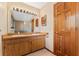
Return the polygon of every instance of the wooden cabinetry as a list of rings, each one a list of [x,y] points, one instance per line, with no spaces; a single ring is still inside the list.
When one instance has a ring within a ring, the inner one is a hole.
[[[14,50],[14,44],[13,44],[13,41],[9,41],[9,40],[6,41],[5,42],[3,42],[3,45],[5,45],[3,46],[4,49],[3,49],[3,53],[4,55],[14,55],[14,51],[13,50]],[[6,43],[4,44],[4,43]],[[5,44],[6,44],[6,45]],[[8,48],[7,47],[8,47]],[[6,48],[7,48],[7,49]]]
[[[77,46],[76,48],[76,41],[77,43],[76,39],[77,41],[76,36],[76,29],[75,31],[76,27],[76,22],[75,24],[76,20],[76,11],[77,3],[73,2],[66,2],[64,3],[59,3],[55,4],[54,9],[55,7],[55,14],[54,12],[55,16],[55,22],[54,20],[55,24],[55,28],[54,31],[55,29],[54,36],[54,40],[55,38],[54,43],[55,41],[54,46],[55,44],[54,49],[54,53],[57,55],[67,55],[71,56],[72,55],[76,55],[77,52],[76,51]]]
[[[37,37],[33,39],[32,40],[32,52],[40,49],[45,47],[44,44],[45,44],[44,37]]]
[[[20,38],[17,38],[13,39],[15,38],[7,39],[3,39],[2,43],[3,41],[3,55],[6,56],[18,56],[27,54],[35,51],[45,47],[45,42],[44,44],[45,40],[45,36],[36,36],[34,37],[26,37],[22,38],[24,37]]]
[[[3,55],[8,56],[6,55],[11,56],[15,56],[16,55],[17,56],[26,54],[31,52],[31,45],[28,39],[14,39],[16,40],[12,39],[11,40],[7,40],[3,42]]]
[[[27,54],[31,52],[31,42],[30,38],[22,38],[19,43],[20,47],[19,45],[20,51],[19,50],[20,53],[18,54],[23,55]]]

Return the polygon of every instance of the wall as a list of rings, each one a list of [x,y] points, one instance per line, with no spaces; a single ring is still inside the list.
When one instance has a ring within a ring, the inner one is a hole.
[[[2,36],[1,35],[8,33],[7,32],[7,3],[0,3],[0,31],[1,29],[0,33],[0,55],[2,55]]]
[[[38,15],[39,17],[39,9],[33,7],[20,2],[15,2],[13,3],[9,2],[8,5],[8,33],[11,33],[11,12],[13,8],[18,8],[24,10],[29,11]]]
[[[54,46],[54,34],[53,36],[54,31],[53,26],[54,28],[54,15],[53,8],[54,4],[52,3],[47,3],[42,9],[41,7],[40,13],[40,17],[44,17],[42,16],[47,15],[47,26],[41,26],[41,18],[40,21],[40,27],[42,32],[48,32],[48,38],[46,38],[46,48],[47,48],[52,51],[53,51],[54,47],[53,44]]]
[[[1,23],[0,29],[3,31],[0,31],[4,34],[7,33],[7,3],[0,3],[0,25]]]

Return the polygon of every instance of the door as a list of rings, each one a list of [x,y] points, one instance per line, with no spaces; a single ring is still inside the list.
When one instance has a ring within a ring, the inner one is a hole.
[[[60,13],[62,14],[58,14],[55,18],[55,46],[56,50],[60,51],[61,52],[58,52],[62,54],[64,51],[64,41],[63,37],[65,29],[65,18],[64,13]]]
[[[76,45],[75,41],[76,43],[75,36],[75,18],[76,20],[75,15],[76,7],[76,3],[71,2],[68,2],[64,3],[64,12],[61,8],[57,9],[62,11],[58,12],[56,10],[55,15],[55,48],[59,50],[58,53],[61,53],[61,52],[65,54],[66,55],[75,55],[76,53],[76,47],[75,49]],[[60,3],[57,4],[57,5],[58,6]],[[59,55],[60,55],[61,54],[59,54]]]
[[[79,2],[77,3],[76,12],[76,23],[75,21],[76,25],[76,55],[78,55],[79,57]]]
[[[67,55],[72,55],[70,56],[75,55],[75,50],[76,50],[75,46],[76,48],[75,44],[75,40],[76,42],[75,37],[75,18],[76,20],[75,15],[75,3],[70,3],[72,2],[68,3],[69,2],[65,3],[65,8],[66,6],[65,11],[65,25],[66,29],[65,27],[66,31],[65,34],[64,47],[64,53]]]

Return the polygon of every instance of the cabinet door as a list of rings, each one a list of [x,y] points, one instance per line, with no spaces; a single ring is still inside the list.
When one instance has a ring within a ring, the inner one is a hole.
[[[19,40],[17,39],[18,40],[10,39],[12,40],[8,40],[4,41],[3,46],[3,55],[8,56],[16,56],[21,55],[19,53],[19,49],[20,45],[19,44]]]
[[[37,50],[37,39],[33,38],[32,41],[32,52]]]
[[[32,51],[35,51],[45,47],[45,38],[41,36],[39,37],[34,37],[34,39],[32,41]]]
[[[14,50],[15,52],[14,47],[13,40],[7,40],[4,42],[3,49],[3,55],[6,56],[11,56],[15,55],[15,54]]]
[[[37,49],[40,49],[45,47],[45,37],[41,36],[42,37],[38,37],[37,42]]]
[[[21,39],[20,40],[20,44],[19,42],[20,46],[20,55],[24,55],[30,53],[31,51],[31,42],[29,38],[23,38]]]
[[[25,50],[24,48],[25,54],[32,52],[31,51],[31,45],[32,47],[31,43],[32,45],[31,39],[27,38],[29,39],[25,38],[25,42],[26,41],[24,45],[25,45]]]
[[[18,56],[20,55],[20,47],[21,49],[20,44],[20,39],[15,39],[14,42],[15,40],[14,45],[14,52],[15,54],[13,55]]]

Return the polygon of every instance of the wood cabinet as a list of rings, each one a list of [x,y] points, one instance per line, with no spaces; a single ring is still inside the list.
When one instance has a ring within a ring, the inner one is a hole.
[[[31,42],[30,38],[26,37],[28,38],[24,38],[20,39],[19,46],[20,44],[19,48],[20,46],[20,52],[19,50],[20,53],[18,54],[23,55],[30,53],[31,51]]]
[[[71,2],[65,2],[63,3],[59,3],[55,4],[54,8],[55,10],[55,14],[54,12],[55,16],[54,15],[55,18],[54,23],[55,21],[55,25],[54,28],[55,26],[54,32],[55,30],[54,35],[54,53],[57,55],[64,55],[73,56],[78,55],[77,52],[78,54],[77,50],[78,51],[77,47],[78,49],[77,43],[78,43],[77,39],[78,40],[76,35],[77,33],[76,26],[76,22],[78,22],[79,24],[79,22],[75,20],[79,20],[76,18],[79,17],[79,16],[75,16],[77,15],[76,12],[77,6],[79,3]]]
[[[13,44],[13,41],[9,41],[9,40],[6,41],[5,42],[3,42],[3,45],[5,45],[3,46],[3,53],[4,55],[10,55],[11,56],[11,55],[14,55],[14,51],[13,50],[14,50],[14,44]],[[6,43],[4,44],[4,43]],[[6,44],[6,45],[5,44]],[[8,48],[7,47],[8,47]],[[7,49],[6,48],[7,48]]]
[[[3,39],[2,43],[3,42],[2,46],[3,48],[3,55],[6,56],[19,56],[27,54],[35,51],[45,47],[45,42],[44,44],[45,40],[45,36],[34,36],[36,37],[32,36],[34,37],[26,37],[22,38],[24,37],[20,38],[17,38],[13,39],[15,38],[7,39]]]
[[[44,37],[37,37],[33,39],[32,40],[32,52],[40,49],[40,48],[44,48],[45,47],[44,44],[45,44]]]
[[[20,44],[20,43],[19,39],[15,40],[11,40],[15,42],[13,42],[14,48],[11,48],[15,50],[10,50],[14,52],[13,56],[15,56],[16,53],[16,56],[19,56],[20,54],[19,50],[20,52],[20,46],[19,48]],[[6,43],[7,47],[3,50],[5,50],[9,47],[8,46]],[[11,54],[7,54],[6,52],[6,55],[10,56],[9,55]],[[10,39],[9,41],[11,41]],[[4,53],[5,56],[5,52]],[[7,41],[6,40],[6,42],[7,42]],[[5,44],[5,43],[4,42],[4,44]],[[9,51],[9,50],[8,49],[8,51]]]
[[[31,52],[31,45],[29,41],[30,40],[24,39],[14,39],[16,40],[12,39],[10,40],[3,41],[3,55],[8,56],[15,56],[16,55],[17,56],[26,54]]]

